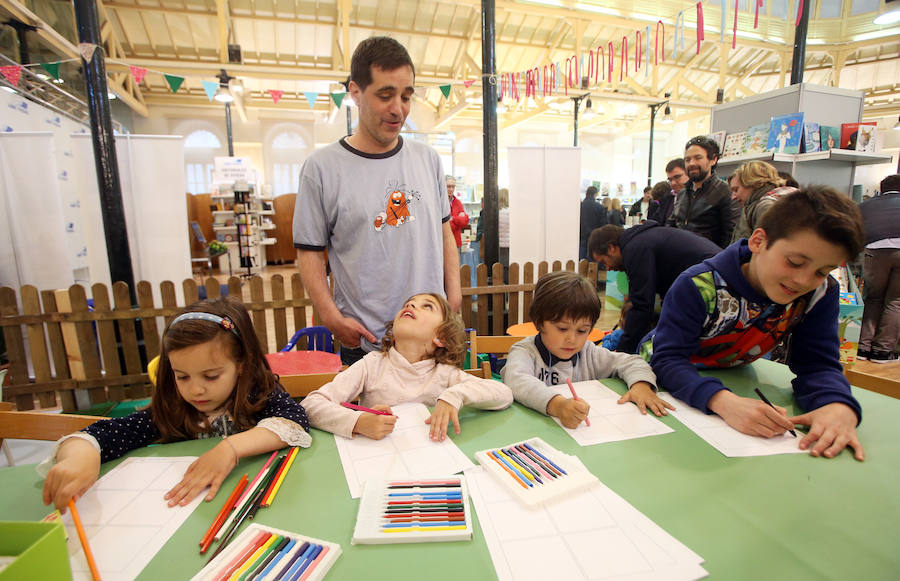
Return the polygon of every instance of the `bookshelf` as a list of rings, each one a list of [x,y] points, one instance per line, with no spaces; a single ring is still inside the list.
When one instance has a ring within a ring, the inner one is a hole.
[[[273,198],[254,194],[254,185],[239,181],[230,186],[219,186],[219,191],[210,196],[219,209],[213,211],[213,229],[218,240],[226,245],[229,251],[227,256],[220,257],[220,269],[223,273],[231,265],[236,268],[241,275],[248,276],[259,273],[266,263],[266,247],[275,243],[277,239],[266,234],[276,228],[271,219],[274,215]]]
[[[748,127],[769,122],[772,117],[800,112],[804,112],[804,121],[834,126],[861,121],[864,103],[863,92],[802,83],[713,107],[711,119],[711,132],[724,131],[728,133],[746,131]],[[719,158],[720,177],[726,177],[743,163],[754,160],[767,161],[779,170],[789,172],[801,184],[813,183],[830,185],[851,196],[856,166],[889,162],[891,157],[884,154],[834,149],[829,151],[797,154],[781,154],[766,152]]]

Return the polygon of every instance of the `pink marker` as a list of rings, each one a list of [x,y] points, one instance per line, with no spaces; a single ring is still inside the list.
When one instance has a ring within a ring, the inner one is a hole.
[[[567,378],[566,380],[569,388],[574,400],[580,400],[575,390],[572,382],[570,378]],[[589,418],[585,418],[585,422],[586,426],[590,427],[591,425]]]
[[[371,413],[379,415],[394,415],[391,413],[386,411],[376,410],[362,406],[357,405],[349,402],[342,402],[341,405],[342,406],[349,409]]]

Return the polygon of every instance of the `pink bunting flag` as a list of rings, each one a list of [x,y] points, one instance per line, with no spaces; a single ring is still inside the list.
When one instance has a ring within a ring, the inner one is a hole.
[[[137,84],[140,84],[143,80],[147,72],[146,68],[134,66],[128,66],[134,79]]]
[[[470,79],[472,80],[468,80],[464,81],[464,84],[465,88],[469,88],[475,81],[475,79]]]
[[[7,66],[0,66],[0,72],[13,86],[17,86],[18,84],[21,73],[21,65],[11,65]]]
[[[282,97],[284,92],[283,90],[277,90],[269,89],[268,91],[273,101],[273,104],[277,104]]]

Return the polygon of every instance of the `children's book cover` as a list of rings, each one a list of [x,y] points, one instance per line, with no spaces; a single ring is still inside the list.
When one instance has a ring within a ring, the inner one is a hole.
[[[868,151],[874,151],[874,142],[876,122],[864,122],[862,123],[845,123],[841,125],[841,133],[840,148],[845,150]]]
[[[805,153],[820,152],[820,137],[819,124],[806,122],[804,125],[803,150]]]
[[[823,151],[840,148],[840,134],[841,132],[839,127],[833,126],[819,125],[820,139],[820,150]]]
[[[783,116],[773,117],[770,122],[768,138],[766,150],[781,153],[794,154],[799,153],[803,127],[803,118],[804,114],[802,112]]]
[[[743,150],[745,154],[765,152],[768,138],[769,124],[759,124],[751,127],[747,130]]]
[[[719,151],[721,152],[723,151],[726,137],[726,131],[720,131],[712,133],[707,136],[716,141],[719,147]]]
[[[725,157],[740,156],[743,152],[744,144],[748,132],[745,131],[728,134],[725,139],[724,147],[722,152],[722,156]]]

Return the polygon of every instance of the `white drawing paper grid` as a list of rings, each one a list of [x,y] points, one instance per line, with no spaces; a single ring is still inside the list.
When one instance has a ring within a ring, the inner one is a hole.
[[[668,581],[700,579],[708,574],[701,566],[703,559],[666,532],[599,481],[590,488],[551,503],[529,508],[513,497],[480,467],[465,471],[470,493],[499,581],[545,581],[549,579],[564,579],[568,581],[626,579],[630,581]]]
[[[800,439],[788,433],[771,438],[765,438],[742,433],[730,426],[719,415],[707,414],[674,397],[669,393],[661,393],[660,397],[676,406],[676,411],[668,410],[671,414],[700,437],[727,457],[747,457],[807,452],[798,448]]]
[[[202,501],[204,494],[200,494],[186,506],[168,507],[164,495],[182,479],[186,470],[197,457],[136,457],[128,458],[101,478],[77,501],[76,506],[101,576],[104,581],[133,580]],[[63,518],[74,581],[90,581],[91,575],[71,514],[67,512]]]
[[[574,429],[565,428],[558,418],[553,418],[579,445],[585,446],[670,433],[675,431],[657,419],[649,410],[647,414],[641,414],[637,406],[630,402],[623,404],[617,403],[621,396],[598,380],[592,380],[572,383],[579,399],[587,401],[591,406],[588,416],[592,425],[588,427],[584,422]],[[566,397],[572,397],[567,385],[558,385],[553,387],[555,392]]]
[[[392,411],[398,418],[392,433],[380,441],[361,436],[350,439],[334,436],[352,499],[360,498],[365,480],[371,479],[379,481],[442,477],[459,472],[474,465],[449,438],[441,442],[434,442],[428,437],[430,426],[423,422],[431,415],[423,403],[409,403],[391,406]]]

